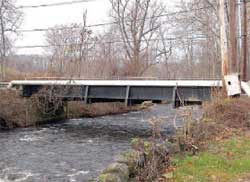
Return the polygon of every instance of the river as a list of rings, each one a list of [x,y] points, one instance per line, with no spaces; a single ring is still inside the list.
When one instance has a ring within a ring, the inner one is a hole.
[[[157,105],[148,110],[128,113],[119,115],[107,116],[95,118],[88,118],[69,120],[54,124],[50,124],[32,128],[17,129],[9,131],[0,131],[0,182],[8,182],[10,181],[23,182],[82,182],[95,181],[95,179],[108,164],[112,163],[116,155],[130,149],[129,144],[132,138],[140,136],[145,138],[150,132],[150,126],[148,119],[154,117],[160,118],[164,121],[162,129],[165,134],[170,134],[174,131],[173,124],[173,119],[176,112],[171,105]],[[179,127],[183,121],[182,120],[176,120]]]

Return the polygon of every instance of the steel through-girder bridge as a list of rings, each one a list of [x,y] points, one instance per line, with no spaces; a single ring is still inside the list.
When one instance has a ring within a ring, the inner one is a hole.
[[[61,97],[65,100],[83,100],[86,104],[98,102],[123,102],[128,105],[145,101],[161,102],[162,101],[173,102],[175,107],[176,106],[181,103],[192,102],[200,102],[210,100],[213,89],[221,88],[222,84],[220,80],[22,80],[18,81],[12,81],[8,84],[10,88],[18,88],[22,90],[22,97],[30,97],[43,88],[53,88],[60,91],[57,97]]]

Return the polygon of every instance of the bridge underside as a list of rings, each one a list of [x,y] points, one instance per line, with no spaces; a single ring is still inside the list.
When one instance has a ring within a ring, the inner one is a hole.
[[[211,98],[211,93],[213,89],[218,87],[204,86],[180,86],[182,87],[174,86],[92,86],[86,86],[82,85],[68,86],[67,87],[62,85],[52,86],[30,85],[22,85],[22,96],[26,97],[30,97],[44,87],[60,91],[54,95],[62,98],[66,101],[73,100],[82,100],[87,104],[99,102],[123,102],[127,105],[131,105],[135,103],[139,103],[144,101],[163,102],[161,101],[169,102],[173,102],[174,106],[178,106],[185,103],[190,102],[201,103],[199,102],[210,100]]]

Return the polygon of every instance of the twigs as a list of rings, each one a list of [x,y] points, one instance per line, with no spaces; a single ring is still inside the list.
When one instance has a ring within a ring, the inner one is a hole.
[[[64,98],[65,94],[67,96],[69,101],[72,95],[77,93],[79,95],[73,95],[79,97],[77,98],[81,100],[83,99],[82,95],[80,95],[81,92],[79,91],[80,87],[74,88],[73,88],[69,86],[49,86],[43,88],[34,96],[34,100],[38,109],[42,114],[49,115],[56,115],[58,111],[60,111],[62,107],[63,109],[65,99]]]
[[[162,121],[161,119],[153,118],[152,117],[149,122],[152,128],[152,137],[147,141],[140,139],[136,142],[135,143],[133,147],[138,153],[138,157],[139,159],[137,163],[137,169],[138,173],[136,179],[137,181],[142,182],[151,182],[160,177],[161,174],[163,169],[170,165],[170,162],[168,150],[164,142],[165,141],[161,135]]]

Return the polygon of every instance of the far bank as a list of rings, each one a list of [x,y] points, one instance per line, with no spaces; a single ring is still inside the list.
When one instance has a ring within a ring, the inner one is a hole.
[[[0,90],[0,129],[8,129],[20,127],[29,127],[48,123],[68,119],[79,118],[92,117],[96,117],[108,115],[120,114],[143,109],[147,108],[150,104],[145,104],[126,107],[123,103],[115,102],[117,103],[98,103],[87,105],[80,101],[70,101],[68,102],[54,101],[56,104],[52,106],[49,105],[44,102],[44,99],[38,98],[36,96],[29,98],[25,98],[21,97],[19,91],[9,90]]]

